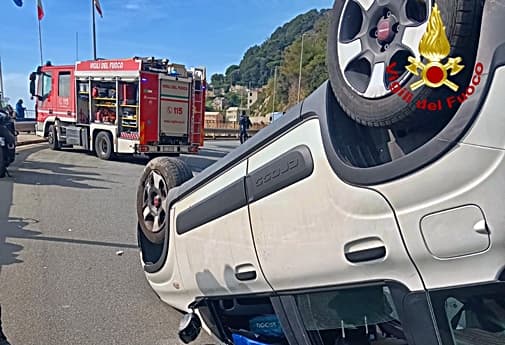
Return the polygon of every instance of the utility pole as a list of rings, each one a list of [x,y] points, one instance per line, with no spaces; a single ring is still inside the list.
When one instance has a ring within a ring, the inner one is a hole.
[[[300,101],[301,85],[302,71],[303,61],[304,43],[304,37],[306,33],[303,33],[302,36],[301,44],[300,61],[299,73],[298,92],[298,104]]]
[[[248,84],[247,97],[247,106],[249,112],[250,110],[250,99],[249,99],[251,91],[251,84],[250,80]]]
[[[273,104],[272,117],[275,110],[275,103],[276,91],[277,75],[277,67],[276,65],[274,75],[273,98]]]
[[[79,36],[77,31],[76,34],[76,61],[80,60],[79,59],[79,45],[78,40],[79,42]]]

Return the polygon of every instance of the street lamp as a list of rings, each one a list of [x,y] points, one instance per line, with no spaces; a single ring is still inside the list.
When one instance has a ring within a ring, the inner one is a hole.
[[[272,113],[272,117],[275,110],[275,101],[276,93],[277,75],[277,67],[276,65],[274,75],[274,79],[273,102],[272,106],[273,108]]]
[[[298,102],[300,102],[301,83],[302,71],[303,60],[304,44],[304,36],[308,33],[306,32],[302,34],[301,48],[300,57],[299,77],[298,88]]]

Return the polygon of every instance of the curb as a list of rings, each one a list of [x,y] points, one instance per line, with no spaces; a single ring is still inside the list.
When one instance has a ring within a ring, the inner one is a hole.
[[[43,143],[47,141],[46,139],[36,139],[27,141],[19,142],[16,145],[17,147],[22,146],[34,144],[41,143]]]

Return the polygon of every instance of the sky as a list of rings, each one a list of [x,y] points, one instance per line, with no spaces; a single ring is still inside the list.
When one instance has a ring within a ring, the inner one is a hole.
[[[171,62],[184,64],[189,67],[206,66],[208,77],[215,73],[223,73],[230,64],[238,64],[248,48],[267,39],[275,29],[300,14],[313,9],[331,8],[333,0],[117,0],[100,0],[103,18],[96,13],[97,58],[127,58],[135,56],[154,56],[158,58],[168,58]],[[40,63],[40,57],[36,0],[23,0],[23,7],[16,6],[13,0],[0,0],[0,56],[2,63],[5,93],[13,105],[20,98],[24,99],[28,109],[33,108],[28,92],[28,76]],[[77,60],[93,59],[91,0],[42,0],[45,15],[41,22],[43,56],[44,62],[49,60],[53,65],[72,64]]]

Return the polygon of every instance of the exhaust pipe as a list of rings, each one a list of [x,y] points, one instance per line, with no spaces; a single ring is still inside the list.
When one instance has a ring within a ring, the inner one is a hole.
[[[197,314],[191,312],[185,314],[180,321],[178,333],[180,339],[183,343],[188,344],[192,342],[197,338],[200,333],[202,325],[201,321]]]

